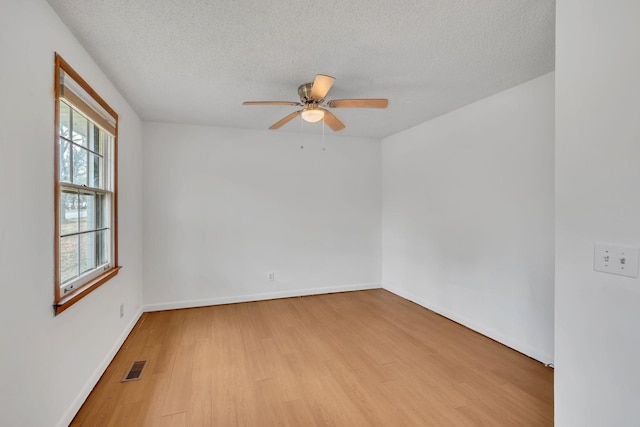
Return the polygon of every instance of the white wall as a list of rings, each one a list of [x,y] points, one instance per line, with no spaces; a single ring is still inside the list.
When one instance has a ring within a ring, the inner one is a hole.
[[[149,310],[211,304],[380,286],[380,142],[376,140],[337,137],[328,133],[325,141],[326,151],[322,151],[322,137],[318,135],[268,131],[257,131],[156,123],[144,123],[144,251],[145,301]],[[276,281],[270,282],[266,279],[272,270]]]
[[[557,5],[556,180],[556,373],[555,377],[556,425],[560,427],[587,426],[640,426],[640,331],[640,280],[593,271],[594,242],[607,242],[640,247],[640,103],[640,2],[632,1],[559,0]]]
[[[383,286],[388,289],[544,362],[553,361],[553,283],[554,260],[553,221],[554,76],[552,72],[544,76],[385,139],[382,143],[383,173]]]
[[[92,388],[139,313],[142,305],[141,232],[141,125],[139,119],[45,2],[38,0],[2,0],[0,6],[0,54],[3,59],[0,76],[0,280],[3,304],[0,317],[0,426],[44,426],[67,425]],[[120,114],[120,263],[124,266],[118,276],[58,316],[53,316],[54,255],[53,251],[54,229],[53,211],[54,113],[53,80],[55,51],[59,52]],[[125,317],[119,318],[119,304],[125,303]]]

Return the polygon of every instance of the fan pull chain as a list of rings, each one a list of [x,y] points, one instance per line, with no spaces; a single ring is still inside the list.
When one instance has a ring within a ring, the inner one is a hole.
[[[304,139],[303,131],[304,121],[302,118],[302,116],[298,116],[300,117],[300,133],[301,141],[305,140]],[[304,145],[302,145],[301,144],[300,149],[304,149]]]
[[[325,126],[326,128],[325,122],[323,117],[322,124],[322,150],[323,152],[326,151],[325,140]]]

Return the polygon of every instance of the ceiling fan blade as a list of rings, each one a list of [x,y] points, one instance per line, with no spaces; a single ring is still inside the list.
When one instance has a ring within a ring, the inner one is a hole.
[[[280,101],[247,101],[242,103],[244,104],[242,105],[286,105],[297,106],[302,105],[298,102]]]
[[[342,99],[338,100],[332,100],[326,103],[328,107],[335,108],[387,108],[388,104],[388,99]]]
[[[322,109],[324,112],[324,122],[334,131],[339,131],[345,128],[345,127],[344,123],[333,114],[327,110],[326,109]]]
[[[279,121],[270,126],[269,129],[274,130],[279,128],[293,119],[300,114],[303,110],[299,110],[288,115]]]
[[[315,78],[310,95],[311,98],[317,100],[324,99],[331,88],[336,78],[326,75],[318,74]]]

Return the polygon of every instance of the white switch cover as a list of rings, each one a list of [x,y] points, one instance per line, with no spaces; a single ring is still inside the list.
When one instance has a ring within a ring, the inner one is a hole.
[[[596,243],[594,247],[594,270],[614,274],[631,277],[638,278],[639,274],[639,252],[638,248],[613,245],[602,243]]]

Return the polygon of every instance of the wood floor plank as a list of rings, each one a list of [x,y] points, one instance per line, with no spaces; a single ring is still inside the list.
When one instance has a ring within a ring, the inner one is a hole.
[[[72,426],[159,426],[164,427],[253,425],[266,426],[493,426],[553,426],[553,370],[490,339],[384,290],[371,290],[150,313],[144,314],[73,421]],[[134,360],[148,360],[141,380],[124,383],[119,382]]]

